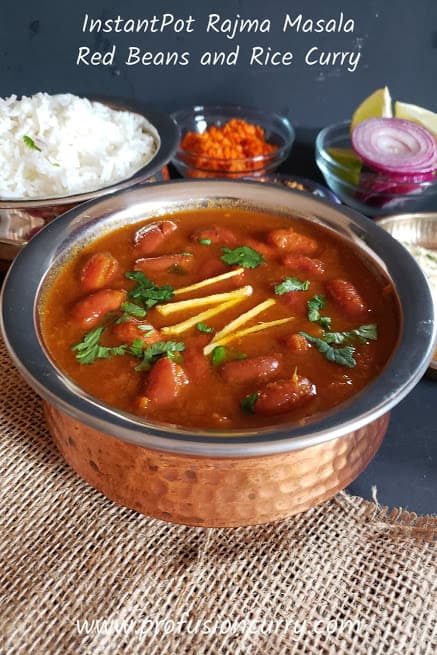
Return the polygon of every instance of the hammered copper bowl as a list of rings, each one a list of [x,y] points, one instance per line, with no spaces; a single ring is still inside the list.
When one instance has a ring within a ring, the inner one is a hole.
[[[2,328],[9,351],[23,376],[43,398],[49,429],[65,460],[89,483],[120,504],[157,518],[179,523],[203,526],[240,526],[273,521],[301,512],[327,499],[349,484],[366,466],[379,448],[388,424],[389,410],[411,390],[424,372],[431,357],[436,330],[430,291],[421,270],[390,235],[354,211],[321,201],[303,192],[292,192],[266,183],[218,181],[182,181],[128,190],[86,204],[66,213],[41,231],[18,256],[8,274],[3,291]],[[400,303],[399,339],[395,351],[379,377],[355,397],[316,421],[303,425],[282,424],[256,430],[206,431],[153,422],[116,410],[83,392],[54,365],[44,347],[40,332],[38,314],[43,297],[59,267],[76,251],[99,234],[125,224],[168,213],[210,206],[253,208],[260,212],[299,216],[319,223],[352,242],[397,292]],[[413,306],[409,299],[420,295],[421,305]]]

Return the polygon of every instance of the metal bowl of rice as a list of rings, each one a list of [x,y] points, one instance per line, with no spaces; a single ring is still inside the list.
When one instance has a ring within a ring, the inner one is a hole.
[[[179,140],[179,129],[170,116],[146,107],[128,105],[122,102],[81,98],[68,94],[51,95],[40,93],[30,97],[0,99],[0,137],[2,144],[0,159],[2,174],[0,181],[0,266],[5,266],[42,226],[65,211],[85,201],[103,196],[125,188],[151,181],[163,180],[162,172],[176,150]]]
[[[437,312],[437,212],[394,214],[378,220],[378,225],[387,231],[396,239],[401,242],[409,253],[414,257],[426,276],[431,288],[434,304]],[[437,343],[436,341],[434,355],[428,370],[428,377],[437,380]],[[420,303],[422,298],[412,298],[411,302]]]

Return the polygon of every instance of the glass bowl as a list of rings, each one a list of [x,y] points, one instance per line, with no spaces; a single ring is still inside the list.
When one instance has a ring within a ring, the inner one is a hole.
[[[315,150],[316,162],[324,177],[327,184],[332,191],[339,196],[344,203],[371,217],[381,216],[397,211],[407,211],[416,210],[430,199],[436,197],[437,191],[437,180],[408,182],[391,179],[366,168],[361,161],[353,151],[350,138],[350,121],[331,125],[321,130],[316,139]]]
[[[251,124],[260,126],[264,131],[265,140],[276,147],[274,151],[266,154],[238,159],[224,159],[205,156],[179,147],[176,152],[173,163],[178,172],[184,177],[199,178],[239,178],[270,173],[275,170],[288,156],[295,138],[294,128],[286,117],[254,108],[239,106],[197,106],[193,108],[177,111],[171,115],[181,130],[181,139],[189,132],[202,133],[212,126],[220,127],[233,118],[241,119]]]

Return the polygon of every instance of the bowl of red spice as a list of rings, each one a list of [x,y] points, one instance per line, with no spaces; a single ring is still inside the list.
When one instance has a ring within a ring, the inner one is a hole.
[[[254,108],[239,106],[197,106],[190,109],[176,111],[171,115],[181,129],[181,140],[173,161],[174,166],[183,177],[211,178],[239,178],[249,176],[262,176],[275,170],[288,156],[295,138],[294,128],[286,117]]]

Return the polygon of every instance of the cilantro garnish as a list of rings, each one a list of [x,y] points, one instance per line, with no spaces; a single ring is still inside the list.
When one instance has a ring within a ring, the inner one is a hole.
[[[323,336],[323,340],[328,343],[341,344],[355,339],[362,343],[369,341],[374,341],[378,339],[378,332],[376,324],[367,324],[351,330],[340,332],[325,332]]]
[[[223,262],[229,265],[237,265],[246,268],[255,268],[265,261],[263,256],[255,250],[248,246],[240,246],[233,249],[223,247],[221,250],[224,254],[220,258]]]
[[[214,367],[219,366],[228,361],[237,360],[242,360],[247,358],[247,355],[243,352],[231,349],[224,346],[216,346],[211,354],[211,361]]]
[[[207,325],[207,324],[203,322],[200,322],[196,324],[196,327],[199,332],[206,333],[210,333],[214,331],[214,328]]]
[[[145,336],[148,337],[152,335],[155,331],[153,326],[148,324],[140,324],[136,326],[139,330],[143,331],[146,333]]]
[[[141,371],[150,368],[156,361],[159,357],[166,356],[173,357],[176,353],[184,351],[185,347],[184,343],[171,341],[164,342],[164,340],[153,344],[145,349],[142,353],[142,360],[140,364],[135,367],[135,371]]]
[[[324,308],[325,304],[325,298],[319,295],[315,295],[311,299],[307,301],[308,314],[307,315],[309,321],[312,322],[317,323],[325,329],[330,329],[331,325],[331,318],[327,316],[320,316],[320,310]]]
[[[123,313],[115,322],[118,324],[125,322],[131,317],[140,318],[144,318],[146,315],[146,310],[135,303],[133,303],[126,301],[121,304],[120,308]]]
[[[280,284],[275,285],[274,290],[276,295],[281,295],[293,291],[307,291],[311,283],[308,280],[302,281],[297,278],[293,277],[286,277]]]
[[[353,356],[355,349],[353,346],[347,346],[340,348],[335,348],[322,339],[314,337],[304,332],[299,332],[299,334],[305,337],[309,341],[315,345],[319,352],[323,354],[328,361],[351,368],[356,367],[356,362]]]
[[[23,136],[23,141],[27,147],[33,150],[35,150],[42,153],[42,150],[35,142],[30,136],[26,135]],[[47,161],[53,166],[58,167],[61,165],[55,161],[51,161],[49,157],[46,157]]]
[[[259,397],[259,392],[255,392],[253,393],[248,395],[240,402],[240,406],[243,411],[249,414],[253,414],[254,412],[254,406]]]
[[[136,281],[136,286],[128,292],[128,298],[143,303],[147,310],[160,302],[164,302],[172,298],[174,294],[174,290],[172,286],[166,285],[159,287],[155,285],[153,281],[148,278],[141,271],[130,271],[125,273],[125,276],[129,279]]]
[[[38,147],[35,142],[30,136],[26,135],[23,136],[23,141],[27,147],[28,146],[31,149],[35,150],[39,152],[42,152],[41,148]]]
[[[138,338],[134,339],[129,348],[129,353],[136,357],[140,358],[142,357],[144,345],[142,339]]]
[[[122,355],[126,354],[128,346],[126,343],[115,347],[107,347],[100,344],[100,338],[105,327],[98,327],[85,334],[82,341],[74,345],[71,349],[76,352],[76,358],[80,364],[91,364],[97,359],[108,359],[114,356]]]
[[[211,359],[213,366],[218,366],[224,363],[226,359],[226,348],[223,346],[218,346],[213,349],[211,356]]]

